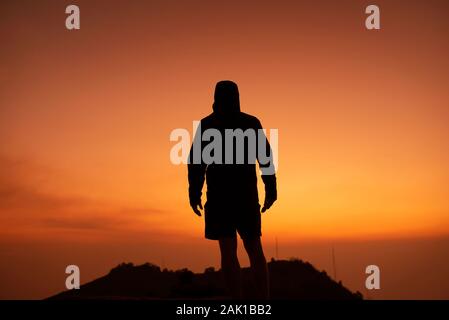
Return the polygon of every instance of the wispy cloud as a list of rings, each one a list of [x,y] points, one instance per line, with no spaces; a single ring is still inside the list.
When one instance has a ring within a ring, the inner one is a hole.
[[[46,229],[98,231],[147,228],[152,222],[157,223],[161,216],[166,216],[167,212],[157,208],[146,207],[122,206],[84,197],[48,193],[40,191],[38,186],[33,185],[32,178],[39,174],[35,166],[25,161],[14,161],[0,155],[0,216],[1,226],[0,231],[19,229],[25,227],[48,228]]]

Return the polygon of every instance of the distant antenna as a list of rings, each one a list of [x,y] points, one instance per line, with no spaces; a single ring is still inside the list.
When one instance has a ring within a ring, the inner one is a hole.
[[[333,266],[334,280],[337,281],[337,275],[336,262],[335,255],[334,246],[332,246],[332,260]]]
[[[278,239],[276,236],[275,240],[275,244],[276,248],[275,246],[276,252],[276,260],[279,260],[278,251]]]

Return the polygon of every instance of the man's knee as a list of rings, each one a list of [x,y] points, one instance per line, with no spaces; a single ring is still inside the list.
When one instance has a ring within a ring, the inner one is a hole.
[[[237,251],[237,239],[231,238],[229,238],[219,239],[221,257],[222,265],[226,267],[230,266],[234,266],[238,264]]]

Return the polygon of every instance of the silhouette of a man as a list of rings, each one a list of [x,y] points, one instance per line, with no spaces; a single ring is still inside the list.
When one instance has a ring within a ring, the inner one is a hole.
[[[270,208],[277,198],[276,180],[271,149],[265,135],[257,135],[258,130],[262,128],[260,121],[255,117],[244,113],[240,111],[239,93],[237,85],[231,81],[221,81],[216,84],[213,107],[213,113],[201,120],[200,126],[196,133],[194,143],[201,143],[201,153],[208,143],[200,140],[206,130],[211,129],[217,130],[221,133],[222,147],[221,161],[215,161],[211,163],[205,163],[204,159],[194,162],[194,145],[190,151],[188,169],[189,191],[190,204],[196,214],[202,216],[199,209],[203,209],[201,201],[202,190],[205,179],[207,186],[207,201],[204,206],[205,216],[205,238],[213,240],[218,240],[221,254],[221,265],[227,286],[233,298],[241,298],[240,266],[237,256],[237,232],[240,235],[249,258],[254,281],[254,290],[259,298],[268,298],[269,294],[267,266],[261,243],[261,216],[257,185],[256,160],[262,172],[262,177],[265,187],[265,199],[262,213]],[[247,128],[256,132],[256,141],[244,137],[244,162],[237,162],[238,153],[237,139],[232,140],[231,149],[225,142],[226,133],[230,128],[236,132],[247,132]],[[259,155],[262,148],[265,153],[263,158]],[[250,152],[251,148],[257,152]],[[261,147],[264,143],[266,148]]]

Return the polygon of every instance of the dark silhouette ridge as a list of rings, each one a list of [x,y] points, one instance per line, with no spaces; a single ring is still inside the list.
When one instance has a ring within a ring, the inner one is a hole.
[[[221,270],[215,271],[212,267],[207,269],[202,273],[196,274],[186,269],[174,271],[165,269],[161,270],[158,266],[148,263],[136,267],[131,263],[122,263],[110,271],[107,275],[81,286],[80,290],[73,290],[62,292],[48,299],[227,299],[225,287]],[[362,299],[360,292],[353,293],[341,284],[334,281],[324,271],[320,272],[309,263],[298,260],[273,260],[267,264],[270,276],[271,299],[325,300],[349,300]],[[243,298],[253,298],[254,294],[251,290],[255,287],[251,281],[249,268],[242,268],[242,279],[245,289],[243,293]]]

